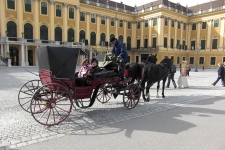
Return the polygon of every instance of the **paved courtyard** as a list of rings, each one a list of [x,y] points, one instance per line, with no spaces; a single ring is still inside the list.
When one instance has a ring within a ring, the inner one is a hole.
[[[25,69],[37,74],[38,74],[38,67],[15,67],[9,68],[0,66],[0,105],[1,103],[0,112],[0,147],[7,145],[11,148],[17,148],[44,141],[58,138],[83,131],[87,129],[98,129],[110,125],[129,120],[143,116],[165,111],[173,108],[182,106],[182,105],[195,102],[200,101],[217,96],[224,95],[225,88],[221,86],[220,80],[215,87],[210,84],[217,78],[217,69],[205,69],[203,72],[200,68],[198,73],[191,71],[188,80],[189,88],[174,89],[171,82],[169,89],[165,88],[165,99],[161,98],[161,88],[159,94],[160,98],[156,98],[156,84],[150,89],[151,97],[151,101],[147,103],[143,101],[142,96],[137,107],[130,110],[126,109],[123,104],[122,96],[118,96],[116,100],[112,98],[107,104],[102,104],[96,100],[94,104],[91,108],[85,109],[76,108],[76,112],[74,107],[67,119],[58,125],[52,126],[44,126],[36,122],[33,117],[19,106],[18,99],[18,92],[23,84],[30,80],[39,79],[39,77],[24,70]],[[177,82],[179,75],[179,71],[175,75],[175,79]],[[114,131],[108,130],[109,134],[120,131]]]

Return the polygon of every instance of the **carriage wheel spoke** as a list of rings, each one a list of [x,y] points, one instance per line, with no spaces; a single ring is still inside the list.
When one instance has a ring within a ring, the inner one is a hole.
[[[57,106],[54,107],[56,107],[66,112],[67,112],[67,111]]]
[[[54,108],[59,116],[62,118],[60,119],[63,119],[61,115],[59,113],[56,108]]]
[[[53,115],[54,123],[55,125],[55,120],[54,109],[52,109]]]
[[[39,120],[45,115],[48,109],[45,109],[47,110],[43,110],[45,111],[43,115],[37,120]],[[40,112],[35,112],[38,113]]]
[[[47,125],[48,121],[51,111],[51,107],[48,115],[48,117],[46,123]]]
[[[62,99],[58,101],[57,100],[54,102],[58,103],[67,99],[69,98],[65,98],[63,99]]]
[[[27,86],[26,84],[25,86],[28,90],[29,91],[33,93],[34,94]]]

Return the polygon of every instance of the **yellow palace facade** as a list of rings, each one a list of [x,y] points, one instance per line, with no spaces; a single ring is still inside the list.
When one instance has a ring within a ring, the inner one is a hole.
[[[173,3],[167,0],[158,0],[142,6],[137,7],[133,7],[107,0],[0,0],[0,50],[1,58],[11,57],[11,65],[26,66],[37,65],[37,61],[35,49],[42,46],[62,46],[79,47],[84,49],[88,54],[89,59],[98,54],[103,54],[111,50],[110,37],[114,36],[119,40],[123,42],[127,49],[129,57],[129,62],[142,62],[151,54],[156,54],[159,62],[167,56],[174,58],[174,64],[178,66],[184,59],[192,66],[198,65],[200,67],[217,67],[217,63],[225,61],[225,39],[224,35],[225,31],[225,4],[223,0],[219,0],[197,5],[192,7],[182,6],[178,3]]]

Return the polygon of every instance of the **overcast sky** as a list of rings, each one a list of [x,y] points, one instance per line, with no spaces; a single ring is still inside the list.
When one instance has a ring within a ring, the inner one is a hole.
[[[188,5],[188,7],[193,6],[195,5],[204,3],[212,1],[213,0],[168,0],[175,3],[179,3],[178,2],[183,6],[184,6]],[[121,1],[125,4],[131,6],[133,6],[134,7],[136,3],[137,6],[141,6],[148,3],[149,3],[157,0],[111,0],[117,2],[121,2]]]

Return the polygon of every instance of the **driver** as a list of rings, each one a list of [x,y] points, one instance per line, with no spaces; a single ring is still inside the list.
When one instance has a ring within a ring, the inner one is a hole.
[[[111,51],[111,53],[114,53],[115,55],[115,56],[123,58],[122,69],[121,74],[122,72],[121,76],[121,80],[124,80],[124,72],[125,64],[127,63],[128,59],[128,54],[126,49],[123,43],[115,38],[116,37],[112,37],[110,40],[111,44],[112,42],[113,48]]]

